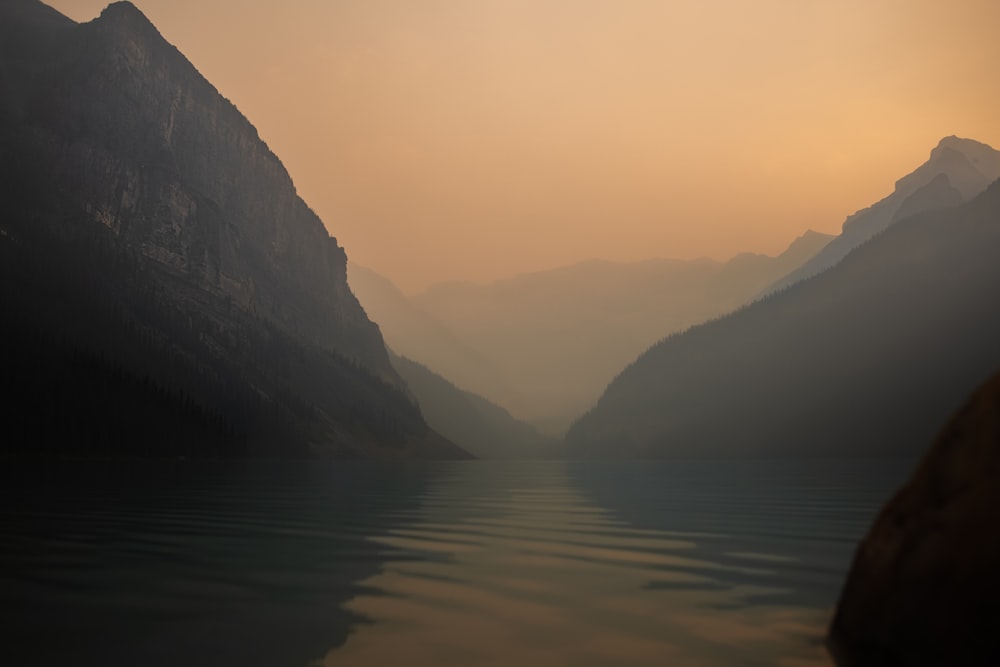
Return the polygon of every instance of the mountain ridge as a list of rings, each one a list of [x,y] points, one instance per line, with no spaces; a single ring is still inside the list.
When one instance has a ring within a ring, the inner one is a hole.
[[[21,37],[0,43],[0,71],[10,93],[0,104],[0,197],[5,279],[24,293],[4,292],[4,307],[25,326],[6,340],[28,348],[39,359],[82,347],[101,369],[161,388],[143,395],[154,403],[162,393],[180,395],[252,441],[242,451],[258,454],[388,458],[467,455],[428,428],[391,363],[377,326],[369,320],[346,283],[346,253],[296,191],[289,174],[252,125],[132,3],[115,3],[90,22],[76,24],[37,1],[0,5],[0,31]],[[99,370],[78,380],[80,391],[111,391]],[[59,317],[59,309],[72,302],[89,305],[78,323]],[[125,416],[101,408],[115,439],[122,438]],[[8,381],[37,386],[26,367]],[[43,393],[26,402],[24,410],[43,409]],[[46,260],[45,254],[61,257],[62,265]],[[30,449],[31,437],[17,443]]]
[[[593,403],[614,373],[662,336],[733,309],[755,296],[759,290],[816,253],[828,239],[819,233],[802,236],[776,257],[745,253],[725,262],[703,258],[694,260],[654,259],[641,262],[588,261],[543,272],[527,274],[483,286],[466,285],[426,291],[410,300],[503,372],[514,391],[510,395],[490,394],[488,386],[462,385],[500,404],[517,417],[559,436],[571,422]]]
[[[951,135],[941,139],[931,152],[927,161],[908,174],[897,180],[893,192],[876,203],[849,216],[843,224],[841,234],[836,237],[814,257],[797,269],[761,291],[761,297],[829,269],[861,243],[887,228],[902,218],[928,210],[956,203],[955,197],[925,197],[920,191],[933,183],[942,174],[946,175],[950,186],[960,194],[961,201],[966,201],[982,192],[1000,176],[1000,152],[980,142]]]
[[[991,341],[1000,336],[1000,311],[993,292],[1000,279],[1000,180],[976,198],[957,207],[914,215],[869,239],[832,268],[730,314],[664,339],[619,373],[593,409],[573,425],[566,439],[574,456],[685,457],[787,455],[791,456],[909,454],[957,405],[964,392],[1000,364],[1000,357]]]
[[[803,233],[776,257],[746,252],[725,261],[702,258],[693,260],[659,259],[631,262],[592,259],[553,269],[528,273],[485,284],[454,281],[438,284],[419,294],[406,296],[384,276],[352,264],[351,283],[366,309],[379,324],[391,348],[442,375],[458,386],[481,395],[550,435],[557,436],[595,400],[616,371],[665,334],[726,311],[753,297],[761,288],[813,256],[832,237],[813,231]]]

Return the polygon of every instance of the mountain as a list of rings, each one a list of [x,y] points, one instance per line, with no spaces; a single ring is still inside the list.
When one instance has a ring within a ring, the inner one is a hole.
[[[542,435],[531,426],[515,419],[504,409],[476,394],[462,390],[424,366],[406,358],[392,355],[392,363],[416,397],[424,417],[432,428],[479,459],[530,459],[553,458],[557,453],[555,440]]]
[[[898,221],[922,212],[943,209],[971,199],[983,191],[1000,176],[1000,153],[989,146],[973,140],[950,136],[942,139],[932,151],[927,162],[897,182],[893,193],[870,207],[851,215],[845,222],[841,233],[809,261],[769,287],[764,293],[776,291],[819,273],[836,264],[853,249]]]
[[[594,260],[562,268],[523,275],[490,284],[450,283],[437,285],[393,308],[398,313],[416,310],[461,344],[421,347],[412,327],[404,330],[388,312],[390,308],[380,308],[377,318],[390,342],[459,385],[484,396],[548,433],[561,435],[572,420],[593,403],[618,370],[663,336],[725,313],[747,302],[766,286],[803,263],[821,249],[830,237],[809,231],[777,257],[745,253],[725,263],[706,259],[689,261],[661,259],[630,263]],[[372,291],[362,289],[359,293],[366,308]],[[464,362],[473,355],[483,361],[476,366]],[[465,366],[461,383],[453,369]]]
[[[995,375],[949,420],[905,486],[885,506],[857,550],[830,629],[828,645],[842,666],[884,664],[905,667],[928,667],[947,664],[956,667],[974,667],[1000,664],[1000,648],[995,639],[1000,616],[995,607],[1000,588],[996,564],[1000,559],[1000,536],[996,529],[1000,514],[1000,377]]]
[[[377,326],[369,320],[346,284],[346,254],[296,192],[288,173],[251,125],[130,2],[115,2],[89,23],[77,24],[36,0],[9,0],[0,9],[0,239],[4,285],[0,306],[9,322],[1,343],[20,354],[4,375],[5,388],[18,393],[17,433],[4,452],[26,454],[215,455],[216,432],[232,436],[228,454],[322,455],[358,457],[460,456],[464,453],[428,428],[391,365]],[[173,432],[178,414],[189,415],[190,430]]]
[[[349,261],[348,266],[348,280],[351,288],[372,320],[377,322],[389,348],[405,358],[418,360],[459,386],[476,387],[479,392],[495,396],[509,396],[515,393],[501,371],[430,315],[419,308],[388,279],[370,269]]]
[[[652,347],[616,378],[592,410],[573,425],[567,436],[568,451],[577,457],[699,457],[785,455],[790,456],[912,454],[958,405],[967,387],[976,385],[1000,365],[1000,298],[1000,185],[999,181],[973,200],[952,209],[928,212],[901,221],[859,247],[831,269],[726,316],[672,336]]]

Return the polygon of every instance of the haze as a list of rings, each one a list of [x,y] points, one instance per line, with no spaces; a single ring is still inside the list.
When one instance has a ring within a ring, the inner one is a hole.
[[[172,0],[135,0],[142,11],[252,122],[289,169],[300,193],[358,263],[370,266],[412,293],[440,280],[488,280],[589,259],[637,260],[652,257],[728,257],[743,250],[776,254],[806,228],[836,233],[846,215],[884,196],[896,178],[918,165],[941,137],[953,133],[1000,146],[1000,97],[995,70],[1000,58],[1000,5],[993,0],[906,0],[819,2],[710,0],[601,2],[594,0],[401,0],[256,2]],[[50,4],[80,22],[96,17],[105,0],[55,0]]]

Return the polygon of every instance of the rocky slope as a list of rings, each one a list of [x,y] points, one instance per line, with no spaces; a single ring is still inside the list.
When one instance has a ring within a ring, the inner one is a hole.
[[[1000,646],[995,639],[1000,628],[1000,576],[996,570],[1000,557],[1000,434],[1000,375],[995,376],[948,422],[909,481],[884,508],[856,553],[829,635],[830,649],[843,667],[890,665],[898,667],[965,666],[1000,665]]]
[[[457,451],[426,428],[390,363],[377,327],[369,320],[346,284],[346,254],[298,195],[287,172],[250,123],[128,2],[115,2],[90,23],[76,24],[36,0],[11,0],[0,7],[0,78],[5,89],[0,101],[1,236],[19,256],[65,254],[68,275],[53,267],[45,277],[25,265],[4,267],[36,297],[32,302],[11,292],[4,304],[30,330],[49,336],[57,347],[84,351],[106,365],[193,398],[204,412],[227,412],[230,421],[243,422],[252,440],[255,430],[222,403],[203,376],[274,407],[311,450],[350,456],[421,454],[423,439],[436,454]],[[59,302],[75,289],[75,300],[93,302],[91,332],[58,316]],[[159,349],[174,349],[192,370],[189,380],[164,377],[165,362],[151,362]],[[101,266],[86,263],[86,247],[109,258]],[[116,352],[101,341],[120,334],[124,342]]]

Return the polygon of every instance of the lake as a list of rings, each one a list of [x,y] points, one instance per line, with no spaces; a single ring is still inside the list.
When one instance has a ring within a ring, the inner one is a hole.
[[[817,667],[831,664],[822,647],[823,636],[857,542],[884,501],[909,473],[910,462],[883,461],[618,463],[590,462],[466,462],[421,464],[206,462],[7,464],[0,495],[0,599],[4,612],[4,663],[20,665],[322,667],[367,665],[631,665]]]

